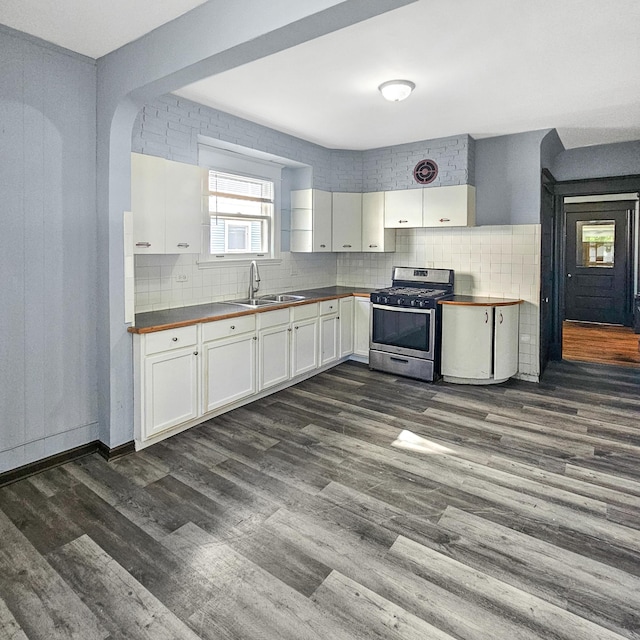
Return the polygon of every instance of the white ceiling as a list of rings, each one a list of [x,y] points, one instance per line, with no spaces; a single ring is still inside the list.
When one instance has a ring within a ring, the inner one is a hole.
[[[134,40],[196,7],[207,0],[0,0],[0,23],[96,59]]]
[[[183,88],[177,94],[331,148],[364,149],[466,133],[479,138],[555,126],[567,148],[640,139],[640,34],[640,2],[636,0],[534,0],[421,0],[405,7]],[[193,8],[204,0],[56,0],[1,0],[0,22],[96,58]],[[378,84],[393,78],[406,78],[416,83],[415,93],[402,103],[388,103],[377,93]]]

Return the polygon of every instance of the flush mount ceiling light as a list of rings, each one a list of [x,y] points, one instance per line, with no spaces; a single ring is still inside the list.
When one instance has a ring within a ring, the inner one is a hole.
[[[406,99],[411,93],[416,86],[413,82],[406,80],[391,80],[383,83],[378,87],[384,98],[389,101],[400,101]]]

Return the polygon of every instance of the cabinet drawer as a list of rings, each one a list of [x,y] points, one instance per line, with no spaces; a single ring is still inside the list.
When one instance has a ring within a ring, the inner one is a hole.
[[[268,328],[284,324],[288,324],[290,316],[289,307],[268,312],[258,314],[258,328],[263,329]]]
[[[319,303],[320,307],[320,315],[324,315],[337,313],[339,308],[339,299],[329,300],[323,301]]]
[[[295,306],[291,308],[291,317],[292,321],[304,320],[310,318],[317,317],[318,313],[318,303],[313,303],[305,305]]]
[[[151,333],[145,335],[145,354],[148,355],[164,351],[191,346],[197,344],[197,325],[190,326]]]
[[[244,333],[255,331],[256,325],[256,319],[255,315],[247,315],[203,324],[203,342],[223,338],[225,338]]]

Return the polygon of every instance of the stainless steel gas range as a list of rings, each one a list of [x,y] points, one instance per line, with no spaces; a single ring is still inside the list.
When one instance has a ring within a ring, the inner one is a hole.
[[[369,363],[370,368],[427,381],[434,381],[440,377],[441,307],[437,301],[452,296],[454,287],[454,271],[447,269],[432,269],[405,267],[394,267],[392,273],[392,287],[371,292],[372,311],[371,315]]]

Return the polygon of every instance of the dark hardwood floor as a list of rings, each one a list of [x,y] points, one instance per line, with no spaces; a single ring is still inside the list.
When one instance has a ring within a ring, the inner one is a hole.
[[[622,366],[640,367],[640,335],[634,333],[633,328],[614,325],[609,325],[571,321],[563,321],[563,358],[567,360],[607,364]]]
[[[565,362],[550,364],[540,385],[514,381],[491,387],[431,385],[370,371],[351,362],[110,464],[95,454],[0,489],[0,637],[14,639],[251,639],[574,640],[640,638],[640,370]]]

